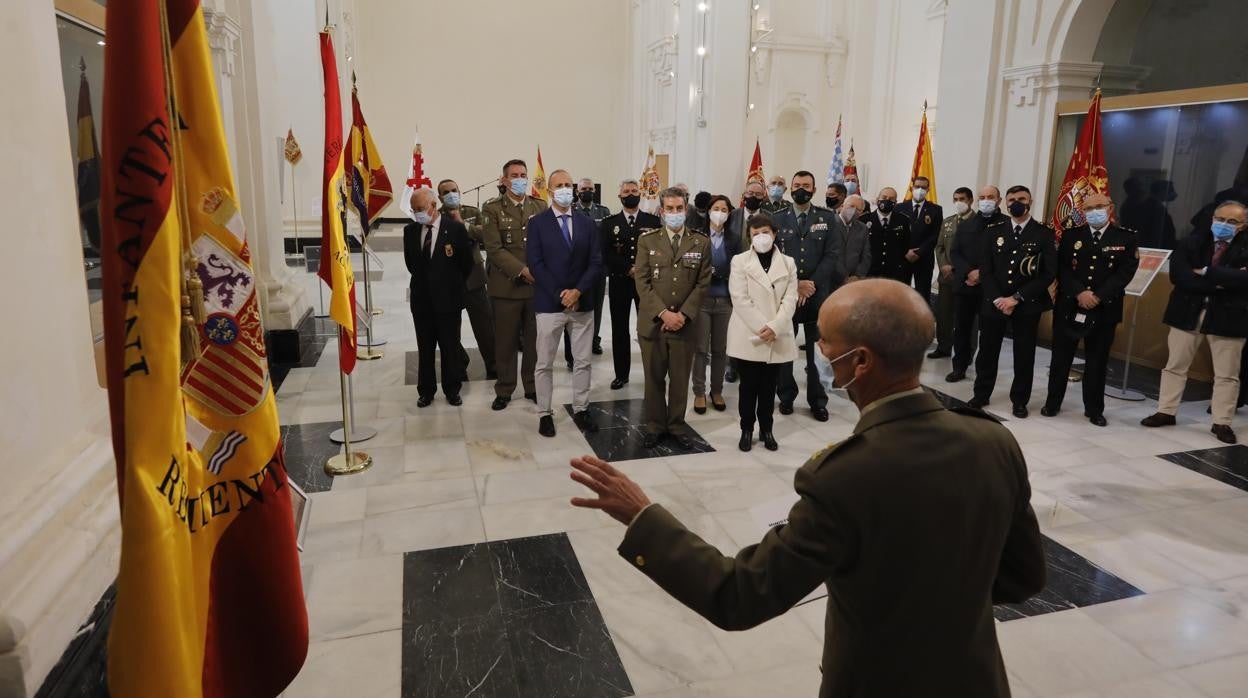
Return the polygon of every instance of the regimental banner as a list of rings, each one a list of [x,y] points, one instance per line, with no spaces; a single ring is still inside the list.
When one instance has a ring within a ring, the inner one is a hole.
[[[77,111],[78,138],[77,143],[77,189],[79,216],[86,234],[88,245],[98,252],[100,247],[100,171],[99,152],[91,104],[90,89],[83,62],[81,72]]]
[[[925,177],[929,184],[926,201],[934,204],[938,202],[937,190],[931,140],[926,114],[927,104],[925,100],[922,116],[918,141],[912,166],[912,170],[904,200],[912,200],[913,181],[917,178]]]
[[[830,162],[826,178],[826,184],[840,183],[844,181],[844,175],[845,165],[843,159],[841,135],[842,127],[841,115],[838,115],[838,121],[835,136],[833,157]]]
[[[1083,200],[1094,192],[1110,196],[1110,186],[1107,169],[1105,165],[1100,113],[1101,93],[1097,88],[1082,127],[1059,192],[1051,221],[1059,241],[1064,230],[1084,225]]]
[[[640,187],[641,197],[640,210],[652,213],[658,209],[658,198],[660,191],[660,177],[656,165],[656,159],[653,146],[649,146],[646,162],[640,178]]]
[[[346,151],[350,164],[346,171],[352,204],[365,235],[369,232],[385,207],[393,198],[392,187],[383,163],[361,109],[358,97],[358,91],[353,84],[352,95],[353,121]]]

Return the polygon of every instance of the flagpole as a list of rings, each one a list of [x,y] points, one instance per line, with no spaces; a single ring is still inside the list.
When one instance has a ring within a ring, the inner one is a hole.
[[[330,457],[325,463],[324,468],[325,473],[331,477],[358,473],[369,469],[373,464],[372,456],[362,451],[353,451],[351,440],[352,418],[352,408],[350,404],[348,375],[340,370],[340,389],[342,397],[343,420],[342,441],[344,448],[344,452]]]
[[[369,319],[364,323],[365,331],[365,340],[359,344],[364,349],[356,354],[358,359],[371,361],[383,358],[385,352],[373,348],[387,344],[385,339],[374,339],[371,330],[371,317],[377,314],[373,312],[371,301],[371,282],[369,270],[369,251],[367,245],[367,229],[368,223],[366,219],[361,222],[364,231],[361,237],[362,266],[364,275],[365,305],[365,314]]]

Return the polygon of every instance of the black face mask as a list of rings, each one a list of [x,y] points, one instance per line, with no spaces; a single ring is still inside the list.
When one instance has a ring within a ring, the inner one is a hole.
[[[792,198],[795,203],[803,206],[810,202],[812,195],[809,191],[800,188],[792,190]]]
[[[1011,216],[1018,218],[1022,217],[1029,210],[1030,206],[1020,201],[1014,201],[1009,204],[1008,209]]]
[[[750,211],[756,211],[761,207],[762,201],[760,198],[753,196],[747,196],[744,200],[744,207]]]
[[[840,198],[832,197],[826,197],[825,200],[826,206],[830,209],[836,209],[840,206],[841,202]]]
[[[578,193],[578,197],[581,203],[585,205],[589,205],[593,202],[594,194],[593,190],[586,190]]]
[[[892,212],[895,205],[895,201],[882,200],[877,203],[878,208],[881,213],[888,214]]]
[[[621,196],[620,200],[624,208],[631,210],[637,208],[640,202],[640,195],[632,195]]]

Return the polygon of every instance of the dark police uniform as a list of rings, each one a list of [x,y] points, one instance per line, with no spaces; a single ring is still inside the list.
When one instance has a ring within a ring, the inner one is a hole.
[[[473,261],[472,269],[466,281],[465,304],[472,330],[483,359],[487,376],[492,376],[496,370],[494,324],[492,308],[486,288],[486,276],[481,254],[484,248],[480,223],[480,209],[470,205],[461,205],[458,209],[472,244],[470,255]],[[466,368],[470,362],[468,354],[461,346],[462,365]],[[441,215],[450,215],[450,209],[442,206]]]
[[[973,285],[967,283],[969,274],[973,271],[981,271],[988,248],[989,241],[1004,232],[1008,219],[997,210],[990,216],[976,214],[958,224],[950,254],[951,263],[954,268],[953,275],[955,312],[952,365],[955,373],[964,373],[975,359],[977,341],[977,326],[983,298],[983,280]]]
[[[633,214],[631,223],[625,211],[604,218],[599,228],[604,265],[609,283],[608,291],[612,333],[612,352],[615,380],[625,382],[629,380],[631,361],[630,321],[632,310],[638,303],[638,296],[632,273],[633,265],[637,255],[637,239],[642,230],[662,228],[661,220],[656,215],[639,210]]]
[[[687,228],[680,229],[678,245],[674,247],[666,227],[642,231],[637,240],[634,279],[639,299],[637,330],[640,341],[645,379],[643,429],[651,437],[665,433],[685,438],[688,428],[685,419],[692,367],[695,321],[711,279],[712,265],[709,237]],[[680,331],[664,331],[659,316],[663,310],[679,312],[687,317]]]
[[[1005,224],[992,226],[981,272],[981,281],[984,288],[981,307],[979,355],[976,360],[975,398],[984,404],[988,401],[995,386],[1001,347],[1008,325],[1012,330],[1014,366],[1014,377],[1010,392],[1012,406],[1026,406],[1031,396],[1038,324],[1042,314],[1052,306],[1048,288],[1056,276],[1057,252],[1055,233],[1053,229],[1032,219],[1020,227],[1007,218]],[[1008,317],[992,304],[994,299],[1010,296],[1020,301]]]
[[[544,201],[526,196],[518,205],[507,195],[489,201],[483,206],[480,218],[484,245],[487,253],[487,288],[493,303],[495,322],[497,380],[495,384],[496,397],[510,400],[517,383],[515,354],[523,333],[523,354],[521,377],[526,395],[535,395],[534,373],[536,362],[536,326],[532,302],[533,286],[522,279],[520,271],[526,267],[526,229],[529,218],[549,207]]]
[[[930,301],[932,279],[935,263],[934,248],[941,230],[943,219],[943,210],[941,206],[929,201],[917,202],[910,199],[896,205],[895,213],[903,214],[910,222],[909,248],[917,250],[919,259],[914,262],[906,262],[909,278],[904,281],[911,284],[925,300]]]
[[[1064,232],[1058,254],[1058,287],[1056,308],[1053,317],[1053,341],[1046,407],[1055,412],[1060,409],[1067,387],[1067,379],[1081,336],[1084,342],[1086,365],[1082,380],[1082,389],[1085,414],[1090,417],[1103,417],[1107,362],[1117,326],[1122,321],[1124,290],[1134,276],[1139,265],[1139,254],[1134,231],[1110,223],[1098,238],[1087,224]],[[1095,308],[1086,310],[1078,307],[1077,296],[1086,289],[1092,291],[1100,301]]]
[[[905,257],[910,248],[910,220],[895,209],[886,218],[878,209],[863,217],[863,221],[867,228],[871,247],[872,263],[869,276],[888,278],[909,284],[911,271],[910,264]]]
[[[778,201],[773,202],[769,198],[761,204],[761,210],[774,217],[778,214],[792,207],[792,203],[782,198]]]
[[[776,245],[781,251],[795,260],[799,280],[812,280],[815,284],[815,293],[794,312],[793,320],[795,337],[799,327],[805,328],[807,392],[808,403],[817,419],[826,420],[827,397],[814,362],[815,343],[819,336],[817,325],[818,312],[823,300],[831,293],[842,241],[837,238],[836,212],[811,204],[804,214],[792,206],[775,215]],[[786,363],[781,369],[777,394],[780,400],[782,413],[788,412],[799,393],[791,363]]]

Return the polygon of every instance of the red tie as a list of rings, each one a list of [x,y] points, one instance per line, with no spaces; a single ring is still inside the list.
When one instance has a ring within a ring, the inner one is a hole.
[[[1215,245],[1213,253],[1211,266],[1218,266],[1221,258],[1229,246],[1229,241],[1215,241]]]

